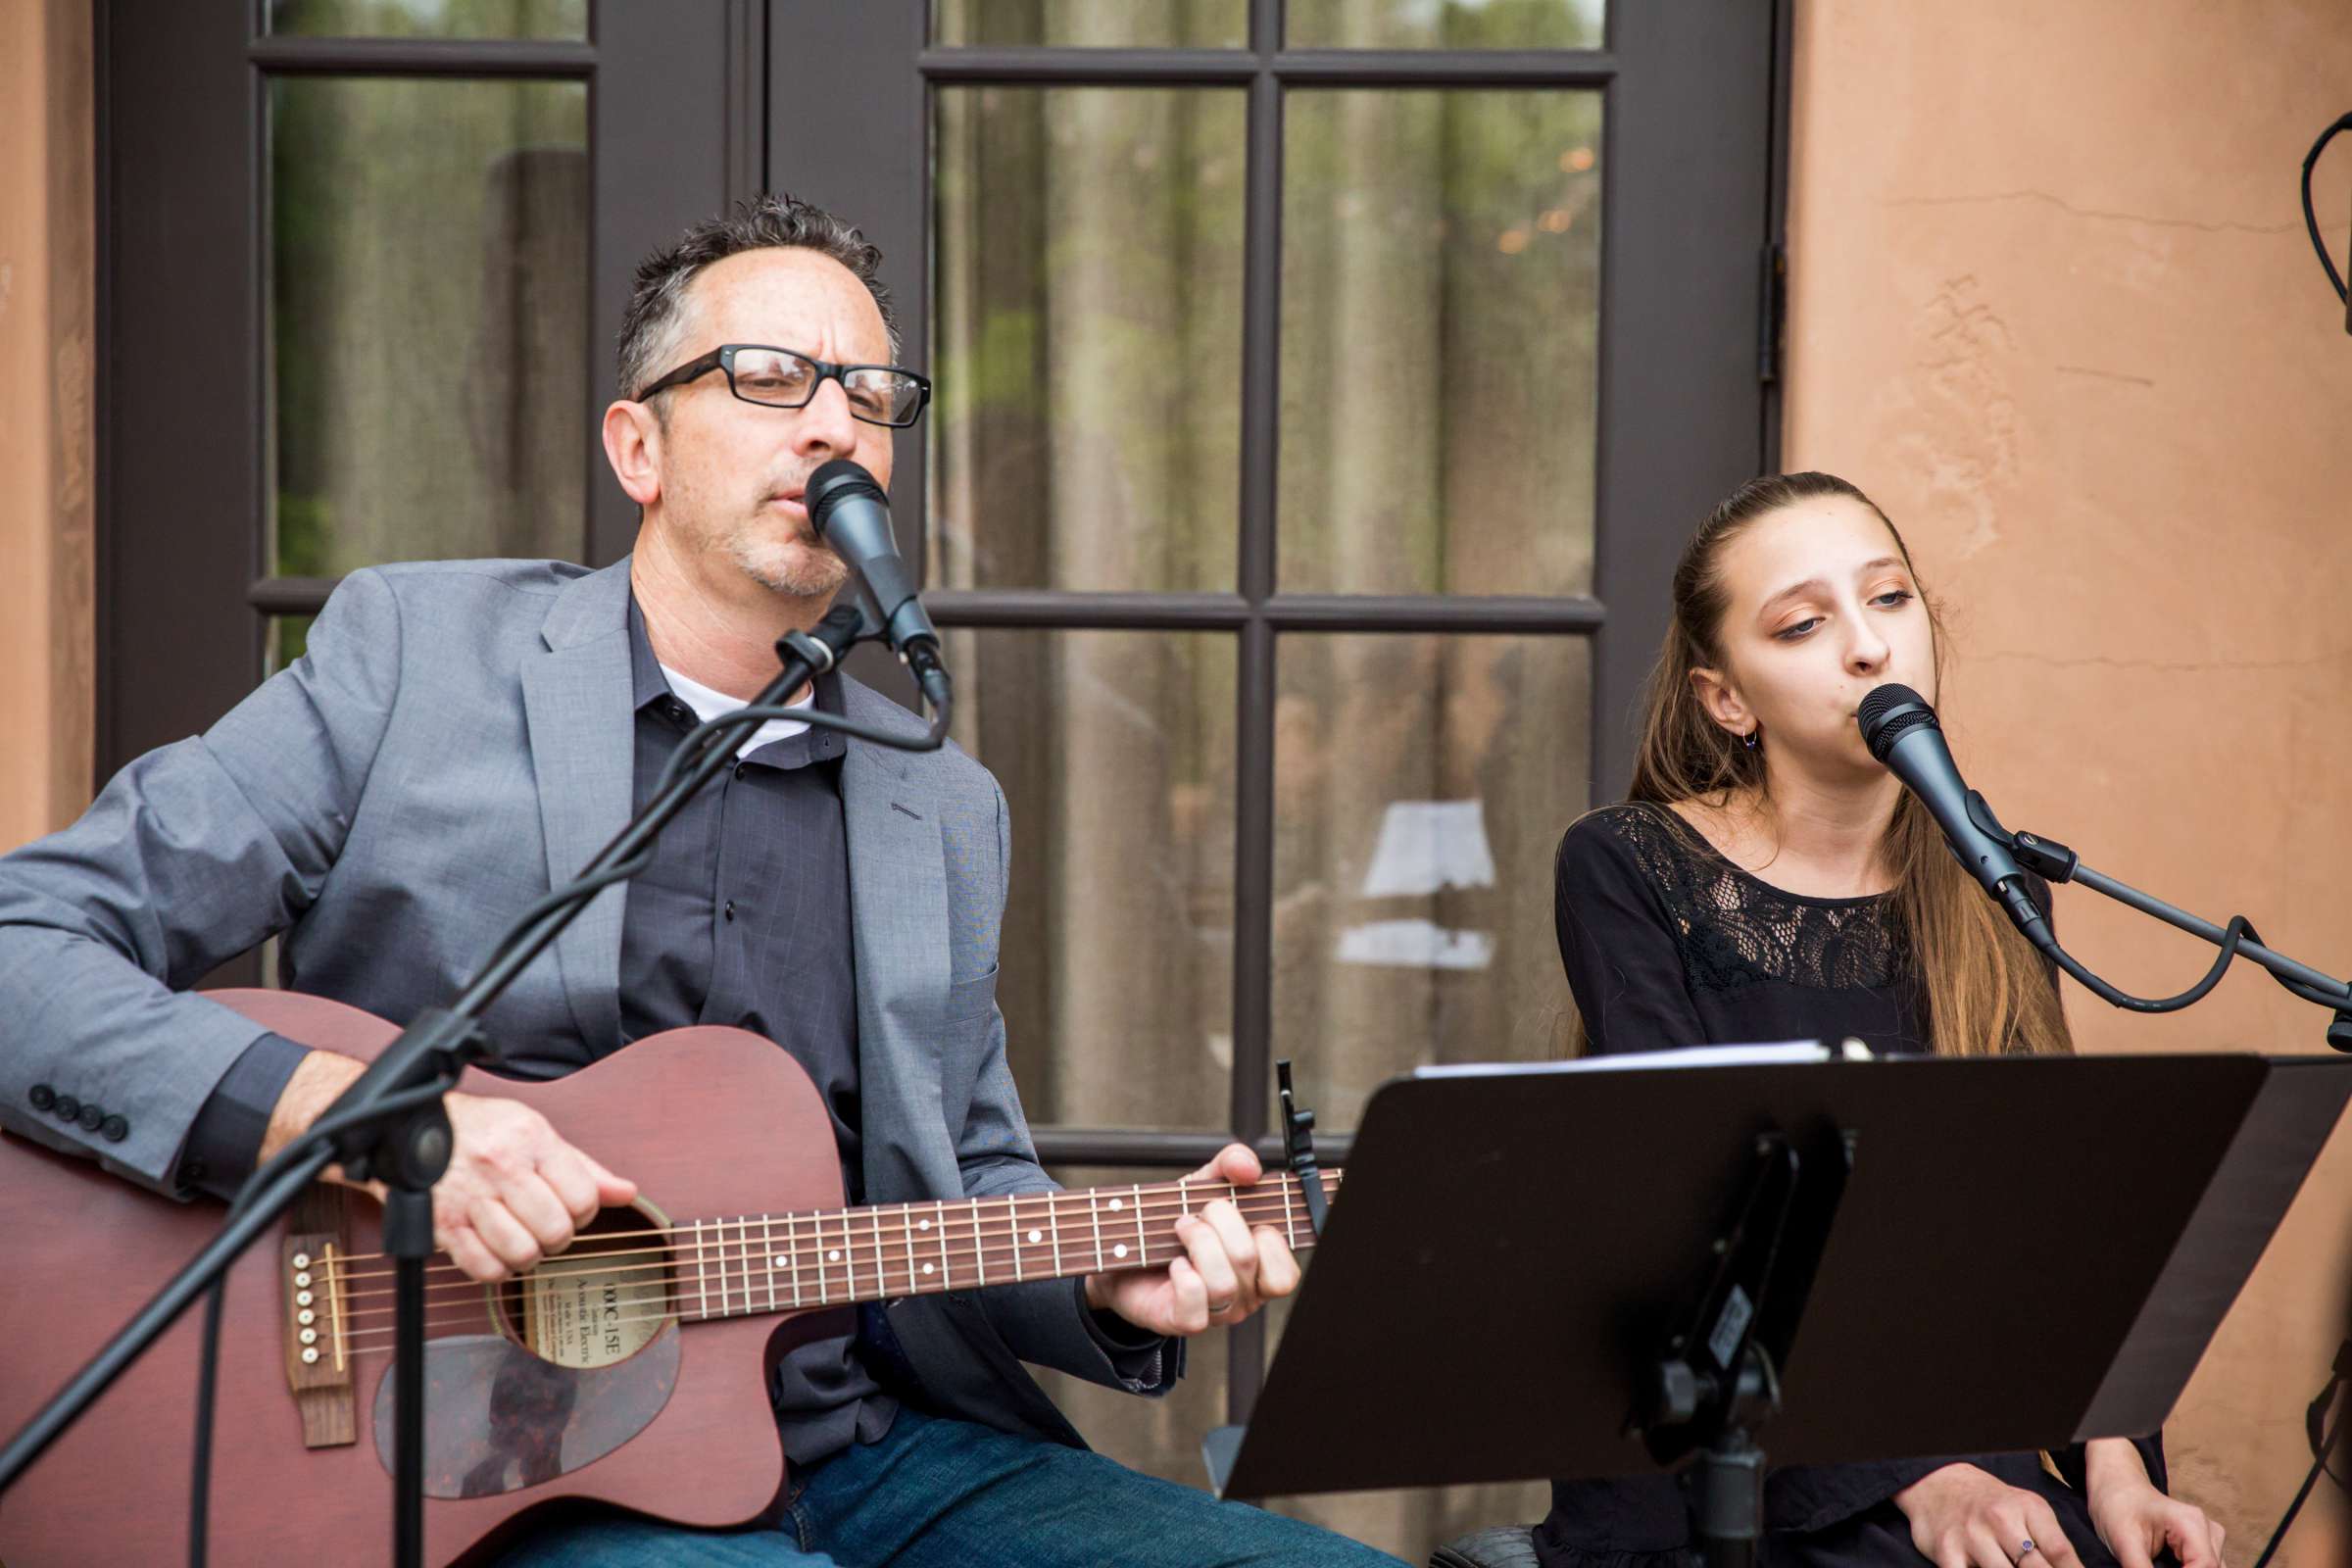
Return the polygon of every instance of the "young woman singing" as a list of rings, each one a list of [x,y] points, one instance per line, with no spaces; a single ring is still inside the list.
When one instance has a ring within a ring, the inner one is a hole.
[[[1722,503],[1685,550],[1673,581],[1674,618],[1651,684],[1630,798],[1571,825],[1557,853],[1555,921],[1584,1051],[1613,1053],[1743,1041],[1858,1037],[1880,1052],[2067,1053],[2072,1045],[2049,969],[1949,854],[1931,815],[1863,747],[1854,713],[1867,692],[1891,680],[1936,701],[1942,654],[1937,615],[1892,524],[1857,488],[1829,474],[1801,473],[1753,479]],[[2143,1568],[2168,1549],[2187,1568],[2217,1568],[2223,1532],[2192,1505],[2167,1496],[2161,1443],[2110,1440],[2053,1456],[2063,1479],[2027,1454],[1782,1469],[1768,1481],[1766,1564],[1834,1568]],[[1682,1494],[1670,1479],[1560,1484],[1535,1543],[1544,1568],[1673,1568],[1690,1547]]]

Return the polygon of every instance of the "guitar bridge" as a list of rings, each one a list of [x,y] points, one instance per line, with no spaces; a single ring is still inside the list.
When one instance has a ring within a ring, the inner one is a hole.
[[[356,1443],[356,1408],[348,1328],[349,1299],[343,1274],[349,1250],[344,1192],[320,1183],[297,1201],[280,1247],[281,1312],[287,1378],[301,1420],[306,1448],[347,1446]]]

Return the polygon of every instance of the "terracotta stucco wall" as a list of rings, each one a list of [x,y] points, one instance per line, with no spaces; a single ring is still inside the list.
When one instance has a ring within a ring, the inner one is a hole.
[[[1791,290],[1785,465],[1846,473],[1902,526],[1930,587],[1952,604],[1957,659],[1944,695],[1963,767],[2008,820],[2072,842],[2089,864],[2216,918],[2243,910],[2278,947],[2339,973],[2352,968],[2352,341],[2303,232],[2295,181],[2311,139],[2352,104],[2352,7],[2341,0],[1798,0],[1789,223]],[[2340,1335],[2352,1206],[2352,1133],[2341,1132],[2199,1371],[2168,1430],[2180,1485],[2230,1526],[2233,1560],[2250,1562],[2308,1463],[2300,1418]],[[2199,1007],[2167,1019],[2123,1014],[2069,985],[2068,1014],[2085,1051],[2320,1050],[2325,1017],[2244,965]],[[2079,956],[2128,990],[2168,995],[2201,973],[2213,951],[2078,888],[2059,894],[2058,928]],[[2322,220],[2341,262],[2352,168],[2352,136],[2322,163]],[[2290,1540],[2294,1562],[2333,1561],[2324,1517]],[[2136,1131],[2164,1138],[2161,1108]]]
[[[0,846],[13,846],[72,820],[88,802],[93,708],[91,673],[92,369],[93,273],[90,44],[88,7],[60,0],[0,0]]]

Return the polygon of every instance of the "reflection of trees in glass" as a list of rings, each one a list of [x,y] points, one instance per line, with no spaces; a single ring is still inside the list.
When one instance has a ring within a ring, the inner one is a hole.
[[[1005,46],[1065,45],[1150,47],[1241,47],[1248,43],[1248,0],[932,0],[932,38],[941,46]]]
[[[1580,594],[1590,589],[1599,254],[1599,95],[1586,91],[1338,90],[1293,92],[1286,103],[1280,572],[1285,590],[1394,593]]]
[[[988,87],[941,91],[936,190],[939,241],[937,441],[942,455],[930,525],[934,580],[964,586],[1028,585],[1110,589],[1232,589],[1237,532],[1244,95],[1232,90],[1035,89]]]
[[[270,31],[321,35],[380,35],[480,38],[585,38],[587,0],[270,0]]]
[[[1286,42],[1292,47],[1413,48],[1590,48],[1602,44],[1604,0],[1285,0]]]
[[[584,539],[583,413],[587,403],[585,86],[576,82],[281,78],[270,84],[271,325],[273,344],[274,570],[291,575],[336,575],[381,560],[498,555],[577,555]]]

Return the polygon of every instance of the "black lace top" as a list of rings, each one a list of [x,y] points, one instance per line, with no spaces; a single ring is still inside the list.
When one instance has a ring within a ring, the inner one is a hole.
[[[1924,994],[1886,896],[1827,900],[1782,892],[1727,860],[1665,808],[1629,804],[1595,810],[1567,831],[1556,860],[1555,926],[1569,979],[1594,1054],[1677,1048],[1693,1044],[1856,1037],[1881,1052],[1925,1052]]]
[[[1567,977],[1593,1054],[1664,1050],[1695,1045],[1859,1038],[1878,1053],[1928,1051],[1924,988],[1886,896],[1818,899],[1781,891],[1729,861],[1665,808],[1627,804],[1594,810],[1566,831],[1555,861],[1555,925]],[[1952,1458],[1778,1469],[1768,1478],[1766,1562],[1773,1564],[1924,1564],[1890,1496]],[[1553,1508],[1534,1538],[1544,1568],[1658,1568],[1690,1560],[1684,1499],[1669,1477],[1555,1484]],[[2085,1566],[2111,1560],[2089,1528],[2080,1492],[2082,1450],[2053,1455],[2074,1485],[2046,1475],[2037,1455],[1965,1456],[2010,1485],[2034,1489],[2050,1500]],[[2157,1486],[2166,1484],[2161,1446],[2153,1439],[2137,1445]],[[2035,880],[2034,899],[2047,909],[2048,888]]]

